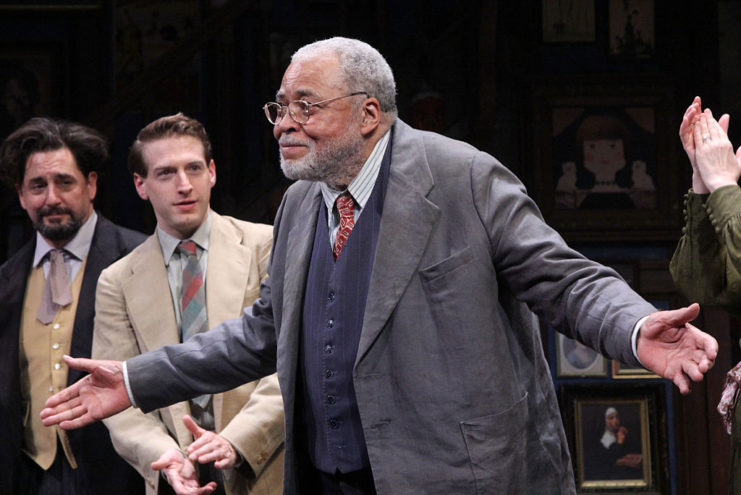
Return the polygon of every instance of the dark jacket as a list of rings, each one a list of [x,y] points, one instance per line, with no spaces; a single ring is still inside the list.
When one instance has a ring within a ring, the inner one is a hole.
[[[3,445],[0,449],[0,495],[13,494],[22,452],[22,438],[23,410],[20,385],[19,340],[21,316],[28,277],[32,264],[36,241],[36,235],[0,267],[0,437]],[[75,317],[70,353],[74,357],[90,357],[93,333],[94,301],[98,276],[103,269],[129,252],[146,238],[143,234],[117,226],[99,214],[86,264]],[[69,439],[79,467],[84,473],[90,487],[97,493],[129,495],[144,492],[144,483],[139,474],[117,455],[112,446],[105,426],[100,422],[69,433]],[[69,370],[67,386],[82,378],[84,373],[76,370]]]

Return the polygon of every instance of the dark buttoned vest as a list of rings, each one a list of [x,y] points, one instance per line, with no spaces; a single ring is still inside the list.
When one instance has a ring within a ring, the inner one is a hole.
[[[303,439],[310,460],[317,469],[329,473],[355,471],[369,466],[369,462],[352,379],[352,373],[361,332],[365,306],[388,177],[391,143],[389,142],[374,188],[337,260],[333,258],[327,223],[327,209],[322,201],[317,223],[303,306],[300,346],[299,381],[302,387],[297,418],[302,418],[304,430],[296,436]]]

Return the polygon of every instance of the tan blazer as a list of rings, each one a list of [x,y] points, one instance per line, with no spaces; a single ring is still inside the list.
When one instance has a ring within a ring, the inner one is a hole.
[[[92,352],[93,358],[123,360],[167,344],[179,343],[179,336],[165,264],[156,233],[131,253],[102,272],[97,286],[95,326]],[[223,474],[228,495],[282,493],[282,478],[284,423],[283,405],[276,376],[272,375],[221,394],[214,395],[214,412],[217,431],[233,444],[258,477],[251,479],[243,475],[243,469],[224,470]],[[211,227],[206,284],[206,297],[209,329],[225,320],[235,318],[258,297],[260,282],[264,279],[272,241],[272,229],[269,225],[254,224],[214,214]],[[194,439],[182,422],[183,416],[189,413],[188,402],[181,402],[146,414],[131,408],[105,421],[116,451],[142,474],[146,482],[148,494],[157,494],[161,474],[149,467],[156,460],[169,448],[185,449]]]

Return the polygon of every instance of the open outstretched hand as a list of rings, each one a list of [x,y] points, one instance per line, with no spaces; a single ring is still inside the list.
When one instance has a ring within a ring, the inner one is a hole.
[[[177,495],[201,495],[211,493],[217,488],[217,483],[212,481],[201,487],[196,469],[189,459],[184,457],[183,453],[176,449],[169,449],[156,461],[151,464],[151,468],[156,471],[161,471]]]
[[[65,363],[71,368],[85,371],[89,374],[75,383],[49,398],[46,403],[46,407],[40,413],[43,424],[47,426],[58,424],[61,428],[66,430],[78,428],[113,415],[128,408],[131,404],[125,387],[122,370],[122,363],[118,361],[106,361],[64,356]]]
[[[646,368],[674,382],[682,394],[690,392],[690,380],[698,382],[702,380],[705,373],[713,366],[718,350],[718,344],[715,338],[688,323],[699,315],[699,305],[695,303],[687,307],[675,310],[661,311],[649,315],[641,327],[637,344],[638,357]]]

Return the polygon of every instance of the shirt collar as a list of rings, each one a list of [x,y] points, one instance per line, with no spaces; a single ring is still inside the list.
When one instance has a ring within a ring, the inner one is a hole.
[[[79,260],[84,260],[88,253],[91,245],[94,234],[97,221],[97,214],[94,209],[92,213],[88,218],[75,235],[68,243],[63,246],[63,249]],[[42,261],[49,251],[55,248],[37,231],[36,236],[36,246],[34,255],[33,266],[38,266]]]
[[[167,233],[158,225],[156,230],[163,256],[166,265],[169,265],[171,258],[179,243],[184,240],[192,240],[201,248],[205,251],[208,251],[209,245],[209,240],[212,217],[212,211],[209,209],[206,219],[204,221],[189,239],[179,239]]]
[[[351,194],[357,206],[362,210],[365,206],[371,194],[377,178],[390,136],[390,128],[376,144],[372,152],[355,178],[351,181],[346,190]],[[336,199],[345,190],[335,190],[323,182],[320,182],[320,187],[324,201],[328,211],[332,211],[333,206]]]

